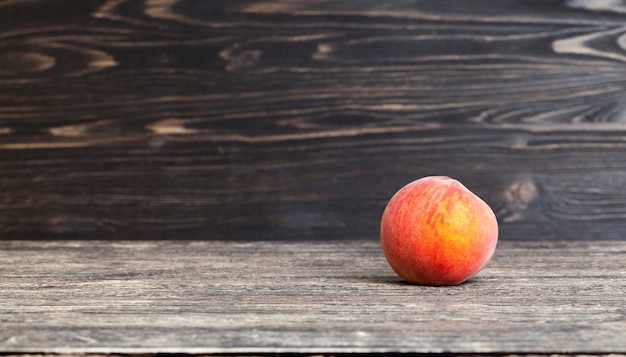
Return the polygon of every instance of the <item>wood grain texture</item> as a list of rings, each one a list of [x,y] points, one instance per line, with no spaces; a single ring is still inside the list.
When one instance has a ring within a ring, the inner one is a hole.
[[[501,222],[501,239],[623,239],[626,228],[626,100],[626,12],[622,1],[580,0],[551,1],[473,0],[324,1],[248,0],[146,0],[142,1],[12,0],[0,3],[0,238],[5,239],[117,238],[122,239],[376,239],[380,214],[389,197],[405,183],[425,175],[450,175],[462,181],[493,207]]]
[[[619,241],[539,242],[502,242],[489,266],[467,283],[451,287],[429,287],[404,284],[389,268],[378,244],[360,241],[296,242],[145,241],[48,242],[4,241],[0,243],[0,352],[59,353],[371,353],[413,352],[426,353],[626,353],[626,312],[623,300],[626,292],[626,243]]]

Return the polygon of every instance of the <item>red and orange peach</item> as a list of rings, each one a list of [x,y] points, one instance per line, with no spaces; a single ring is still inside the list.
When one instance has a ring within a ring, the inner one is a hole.
[[[396,274],[408,282],[427,285],[456,285],[468,280],[486,266],[495,251],[498,238],[498,224],[495,214],[487,204],[458,181],[445,176],[430,176],[413,181],[399,190],[388,203],[382,215],[380,231],[382,248],[389,264]]]

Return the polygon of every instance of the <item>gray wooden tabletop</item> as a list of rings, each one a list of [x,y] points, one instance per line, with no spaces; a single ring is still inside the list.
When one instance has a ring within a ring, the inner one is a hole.
[[[410,286],[398,279],[388,266],[377,241],[313,242],[225,242],[175,241],[127,242],[88,241],[45,242],[1,241],[0,248],[0,353],[317,353],[368,352],[533,353],[626,353],[626,242],[500,242],[493,260],[480,274],[463,285],[449,287]]]

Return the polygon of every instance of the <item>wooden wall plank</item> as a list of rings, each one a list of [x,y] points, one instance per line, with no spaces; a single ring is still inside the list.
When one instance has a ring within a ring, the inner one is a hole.
[[[378,221],[386,200],[401,186],[422,175],[450,175],[462,181],[495,208],[505,239],[623,239],[626,226],[626,162],[624,11],[617,3],[594,1],[510,1],[506,0],[432,1],[252,1],[109,1],[46,0],[35,2],[17,0],[0,5],[0,239],[114,238],[273,239],[377,239]]]

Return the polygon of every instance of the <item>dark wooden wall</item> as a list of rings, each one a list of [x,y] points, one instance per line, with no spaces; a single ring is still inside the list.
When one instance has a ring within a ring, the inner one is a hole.
[[[108,0],[0,0],[0,237],[4,239],[108,238],[113,239],[378,239],[379,218],[387,200],[402,185],[424,175],[447,175],[457,178],[492,205],[501,223],[501,239],[624,239],[626,232],[626,1],[399,0],[309,0]]]

